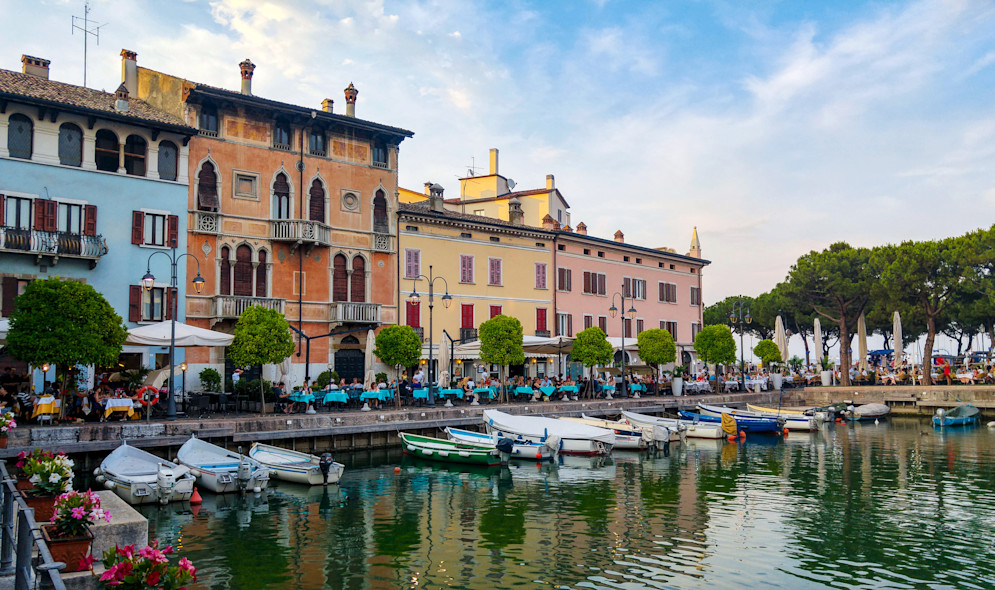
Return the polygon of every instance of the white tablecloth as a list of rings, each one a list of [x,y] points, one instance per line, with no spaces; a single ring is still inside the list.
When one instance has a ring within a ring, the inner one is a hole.
[[[105,410],[109,410],[115,408],[123,408],[132,409],[134,408],[134,404],[133,400],[126,398],[113,398],[105,400]]]

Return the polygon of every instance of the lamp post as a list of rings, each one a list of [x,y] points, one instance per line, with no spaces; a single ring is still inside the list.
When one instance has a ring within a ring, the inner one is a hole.
[[[429,389],[427,406],[434,407],[435,403],[433,387],[434,378],[433,355],[433,319],[434,297],[434,285],[435,281],[440,280],[445,284],[445,294],[441,297],[444,307],[448,309],[451,305],[452,299],[448,292],[448,284],[444,277],[433,275],[433,266],[429,265],[429,276],[419,275],[411,280],[415,283],[423,278],[428,282],[429,322],[429,370],[428,385]],[[419,302],[420,296],[417,292],[416,285],[413,284],[412,293],[408,296],[407,300],[412,303]]]
[[[205,282],[199,271],[199,261],[196,256],[186,253],[178,254],[174,245],[170,253],[160,250],[153,252],[147,260],[147,270],[142,282],[146,291],[151,292],[155,282],[155,277],[150,271],[150,261],[157,254],[162,254],[169,259],[171,267],[170,289],[174,289],[178,286],[177,273],[177,262],[185,256],[192,258],[197,264],[197,276],[192,280],[196,293],[201,293]],[[177,311],[177,296],[171,296],[170,310],[171,316],[171,325],[169,355],[169,379],[167,409],[167,420],[176,420],[176,411],[174,385],[175,370],[174,365],[175,337],[175,327]],[[147,418],[151,413],[151,408],[147,408]]]
[[[620,393],[626,394],[625,381],[625,362],[626,358],[625,345],[625,314],[629,316],[630,321],[634,320],[637,311],[632,304],[630,296],[630,307],[628,311],[623,311],[621,315],[622,322],[621,351],[621,370]],[[612,318],[619,314],[619,308],[615,307],[616,297],[620,298],[620,306],[622,310],[625,310],[626,289],[623,282],[621,292],[616,292],[612,294],[612,305],[609,309],[609,313]]]
[[[745,366],[743,341],[744,331],[744,321],[746,325],[751,324],[752,320],[748,307],[746,308],[745,315],[741,296],[737,302],[733,304],[729,322],[735,326],[738,322],[740,334],[741,370],[741,391],[745,392]]]

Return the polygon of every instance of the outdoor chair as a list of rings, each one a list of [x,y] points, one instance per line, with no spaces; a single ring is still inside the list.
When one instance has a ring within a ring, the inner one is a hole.
[[[238,393],[222,393],[219,397],[220,410],[226,415],[231,411],[237,415],[238,411]]]
[[[195,397],[194,401],[193,412],[196,412],[198,418],[203,419],[210,416],[211,412],[211,396],[204,394],[202,394]]]

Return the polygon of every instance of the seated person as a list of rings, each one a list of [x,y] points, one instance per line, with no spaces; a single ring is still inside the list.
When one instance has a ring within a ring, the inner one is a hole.
[[[17,400],[15,396],[11,393],[2,385],[0,385],[0,408],[4,412],[13,412]]]
[[[296,403],[290,400],[290,392],[286,390],[285,383],[282,381],[272,386],[271,390],[274,398],[277,410],[282,410],[286,414],[291,414],[295,409]]]

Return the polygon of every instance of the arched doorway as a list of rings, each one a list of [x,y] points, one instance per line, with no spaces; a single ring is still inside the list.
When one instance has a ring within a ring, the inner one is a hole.
[[[365,354],[360,348],[360,341],[354,336],[350,335],[343,338],[334,356],[335,366],[335,370],[339,377],[346,380],[347,383],[352,383],[354,378],[358,378],[362,382],[365,376]]]

